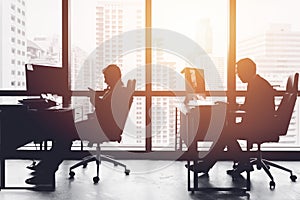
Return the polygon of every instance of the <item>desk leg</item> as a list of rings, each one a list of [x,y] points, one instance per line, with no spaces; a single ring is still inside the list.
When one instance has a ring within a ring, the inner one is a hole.
[[[197,191],[199,190],[198,183],[198,174],[197,172],[193,172],[192,175],[193,173],[193,183],[191,186],[191,172],[190,168],[192,164],[193,165],[194,165],[198,162],[195,160],[193,160],[191,165],[191,163],[191,161],[187,161],[187,165],[188,175],[187,180],[188,178],[188,191],[195,192],[193,191]]]
[[[187,178],[188,186],[188,191],[191,191],[190,176],[190,168],[189,170],[190,166],[190,161],[187,161],[187,166],[188,174],[187,172],[188,176]]]
[[[194,185],[194,190],[197,191],[198,191],[199,187],[198,189],[198,173],[194,171],[193,173],[193,177],[194,181],[193,179]],[[197,161],[198,160],[194,160],[193,163],[194,167],[196,165]]]
[[[5,188],[5,160],[6,159],[2,158],[0,160],[0,169],[1,167],[0,172],[1,170],[0,175],[0,179],[1,183],[0,181],[1,187],[0,185],[0,190]]]
[[[246,190],[249,191],[250,191],[251,187],[250,189],[250,171],[248,170],[246,171],[247,175],[246,186]]]

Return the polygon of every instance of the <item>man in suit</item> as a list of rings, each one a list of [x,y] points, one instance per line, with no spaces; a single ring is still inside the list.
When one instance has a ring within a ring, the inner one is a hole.
[[[266,123],[272,125],[272,120],[274,119],[275,109],[274,99],[275,91],[269,82],[256,73],[256,65],[250,58],[245,58],[238,61],[236,65],[236,71],[237,75],[243,83],[247,83],[247,89],[244,104],[237,105],[237,109],[245,110],[245,114],[243,117],[242,122],[238,123],[228,122],[222,131],[220,136],[217,141],[213,144],[211,149],[207,156],[201,161],[195,165],[190,167],[192,171],[207,173],[213,166],[221,156],[221,155],[226,145],[233,158],[241,162],[246,162],[241,154],[242,150],[237,141],[239,139],[248,139],[252,137],[254,138],[260,136],[256,134],[262,133],[262,128],[266,126]]]

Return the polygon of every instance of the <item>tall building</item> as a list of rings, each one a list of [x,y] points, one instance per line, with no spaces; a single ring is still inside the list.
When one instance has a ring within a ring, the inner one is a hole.
[[[223,86],[226,85],[227,75],[225,68],[225,61],[224,63],[225,58],[220,56],[215,55],[213,47],[213,28],[212,30],[210,19],[206,18],[202,18],[202,19],[197,20],[196,29],[196,41],[199,46],[204,50],[206,54],[204,55],[196,55],[198,60],[197,59],[197,63],[201,65],[199,66],[195,66],[204,69],[205,78],[206,84],[206,89],[209,90],[222,90],[220,91],[227,89]],[[215,78],[218,74],[219,78]]]
[[[27,54],[26,26],[26,8],[25,1],[17,0],[19,1],[11,0],[7,0],[3,1],[0,1],[0,28],[0,56],[1,66],[6,66],[0,68],[0,88],[10,90],[19,90],[25,89],[25,65],[27,58]]]
[[[136,43],[136,46],[141,46],[144,42],[144,35],[137,35],[134,41],[127,41],[128,37],[123,40],[122,34],[127,31],[143,28],[144,26],[144,13],[143,15],[144,6],[141,1],[125,2],[121,0],[116,0],[108,1],[98,0],[96,6],[96,52],[94,73],[90,74],[93,79],[98,81],[96,87],[100,89],[105,89],[105,85],[103,84],[102,69],[110,64],[117,64],[121,69],[123,76],[123,81],[126,83],[129,78],[133,78],[137,79],[137,85],[141,85],[145,83],[144,72],[144,50],[137,50],[132,53],[128,52],[123,52],[127,45],[132,45],[131,42]],[[122,140],[123,144],[138,146],[144,146],[145,128],[145,116],[144,107],[145,103],[144,98],[136,97],[131,108],[130,119],[128,124],[135,124],[132,126],[125,128]],[[143,88],[136,88],[141,90]]]
[[[196,42],[205,50],[207,54],[211,54],[213,49],[213,32],[211,27],[211,23],[209,18],[202,18],[198,20],[197,19],[197,24],[195,25],[196,29]]]
[[[300,70],[300,32],[292,31],[290,24],[271,24],[269,29],[266,32],[238,42],[238,58],[249,57],[256,61],[258,73],[268,80],[271,84],[281,86],[274,88],[284,90],[286,82],[288,76]],[[300,119],[299,114],[300,109],[299,108],[300,104],[298,103],[295,108],[289,128],[287,136],[281,137],[279,142],[283,145],[287,144],[290,146],[300,144],[300,128],[298,123]],[[243,88],[241,82],[238,82],[237,87],[239,89]],[[279,99],[275,102],[279,103]]]

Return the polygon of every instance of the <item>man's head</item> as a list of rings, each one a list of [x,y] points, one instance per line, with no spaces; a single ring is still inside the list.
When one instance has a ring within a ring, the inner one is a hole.
[[[249,58],[245,58],[243,59],[242,59],[237,62],[237,66],[236,71],[238,76],[243,83],[248,83],[256,74],[256,64]]]
[[[118,82],[119,80],[121,84],[122,83],[121,80],[121,73],[120,69],[117,65],[113,64],[109,65],[101,71],[104,73],[105,83],[110,87],[114,87]]]

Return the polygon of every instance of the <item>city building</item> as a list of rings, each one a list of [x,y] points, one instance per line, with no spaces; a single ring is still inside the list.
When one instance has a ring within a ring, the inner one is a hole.
[[[0,88],[8,90],[25,90],[25,64],[27,60],[27,49],[26,26],[26,5],[24,0],[20,1],[8,0],[6,1],[0,1],[0,13],[1,11],[0,20],[0,45],[1,43],[0,52],[0,65],[5,67],[0,67]]]
[[[249,57],[255,61],[257,65],[257,69],[258,73],[268,80],[273,85],[276,90],[285,90],[286,78],[296,71],[300,69],[300,31],[293,31],[291,25],[287,24],[270,24],[269,29],[265,32],[238,42],[238,58]],[[288,134],[280,138],[280,144],[283,146],[296,146],[300,144],[300,128],[298,123],[300,119],[299,114],[299,102],[295,108],[289,129]],[[243,84],[239,81],[237,85],[237,89],[245,89],[245,84]],[[279,98],[275,103],[279,104]]]

